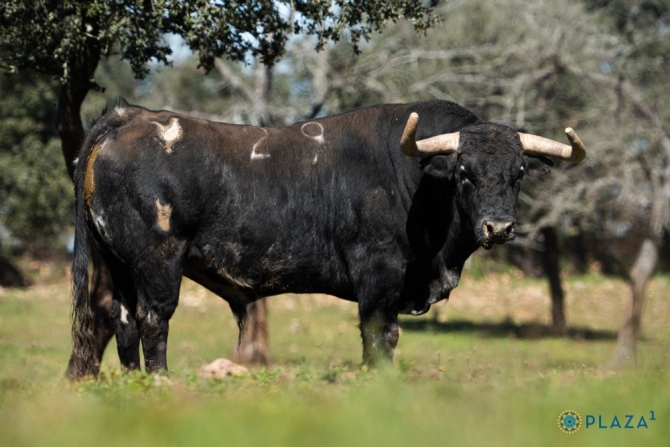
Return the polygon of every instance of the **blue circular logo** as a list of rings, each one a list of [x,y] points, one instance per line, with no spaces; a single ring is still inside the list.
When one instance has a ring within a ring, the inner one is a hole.
[[[559,429],[565,433],[570,434],[574,433],[581,427],[582,421],[580,415],[574,410],[565,410],[559,415],[558,420],[558,425]]]

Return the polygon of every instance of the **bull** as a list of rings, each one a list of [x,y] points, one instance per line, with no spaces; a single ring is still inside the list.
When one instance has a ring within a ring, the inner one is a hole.
[[[94,320],[88,295],[87,231],[108,265],[114,288],[111,315],[114,320],[119,357],[123,368],[140,369],[139,345],[141,340],[147,373],[166,370],[169,321],[177,306],[182,277],[187,276],[227,301],[243,334],[248,320],[246,305],[262,297],[287,293],[324,293],[358,303],[364,363],[391,360],[398,341],[398,314],[421,315],[457,287],[465,260],[480,246],[487,249],[515,238],[517,200],[523,176],[548,174],[549,157],[576,163],[585,158],[585,148],[572,129],[566,129],[570,145],[519,132],[506,126],[485,121],[453,102],[436,101],[374,106],[281,128],[254,127],[212,122],[167,111],[156,112],[133,106],[118,106],[101,117],[87,135],[75,169],[76,218],[73,269],[73,361],[76,377],[97,376],[100,360],[95,356]]]

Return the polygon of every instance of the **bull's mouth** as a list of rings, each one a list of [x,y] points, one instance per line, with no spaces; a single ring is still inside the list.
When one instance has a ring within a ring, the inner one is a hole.
[[[499,238],[495,238],[481,241],[481,245],[484,249],[489,250],[495,245],[501,245],[507,242],[511,241],[515,239],[515,235],[511,235],[510,237]]]

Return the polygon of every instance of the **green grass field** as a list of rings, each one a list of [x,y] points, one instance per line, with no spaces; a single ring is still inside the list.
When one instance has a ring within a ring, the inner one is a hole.
[[[400,445],[547,446],[670,446],[670,277],[657,277],[650,283],[637,368],[613,372],[605,367],[613,354],[617,331],[628,296],[627,283],[599,276],[575,277],[565,282],[570,338],[562,339],[548,337],[549,300],[544,282],[509,273],[490,275],[478,280],[466,275],[448,303],[441,303],[422,318],[402,317],[402,331],[394,369],[387,371],[362,371],[359,364],[361,351],[355,305],[327,296],[285,296],[270,298],[270,339],[272,367],[254,370],[251,377],[206,380],[196,377],[197,368],[219,357],[229,357],[236,339],[236,326],[225,302],[185,280],[179,307],[171,323],[169,346],[170,381],[146,375],[120,373],[113,342],[106,354],[100,379],[72,385],[62,378],[70,350],[68,282],[61,267],[53,267],[28,290],[0,289],[0,446],[192,446],[203,445],[304,446]],[[596,424],[568,436],[557,427],[558,415],[568,408],[595,417]],[[634,415],[634,427],[643,415],[649,428],[598,428],[598,414],[608,427],[616,414],[624,427],[627,414]]]

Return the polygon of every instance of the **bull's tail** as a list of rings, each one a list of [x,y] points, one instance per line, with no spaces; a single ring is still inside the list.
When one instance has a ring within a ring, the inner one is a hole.
[[[89,262],[83,191],[83,175],[81,165],[86,165],[86,157],[80,157],[75,174],[75,231],[74,254],[72,269],[72,311],[71,309],[73,351],[71,360],[74,371],[70,372],[75,379],[96,375],[99,370],[99,361],[95,355],[95,318],[89,296]]]
[[[85,218],[84,187],[84,179],[89,158],[94,147],[111,131],[120,127],[142,109],[131,107],[126,107],[123,114],[118,112],[118,108],[111,112],[105,114],[97,121],[88,134],[82,147],[75,169],[74,178],[75,200],[75,232],[74,255],[72,267],[72,292],[71,296],[72,306],[71,310],[73,351],[68,374],[73,380],[98,375],[101,360],[97,357],[95,327],[95,315],[90,301],[89,290],[89,256],[87,240],[88,236]]]

